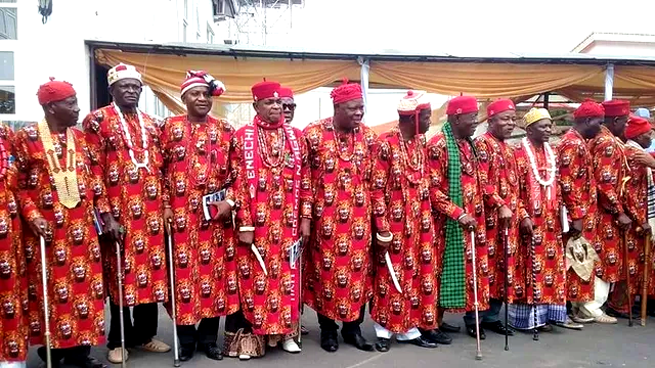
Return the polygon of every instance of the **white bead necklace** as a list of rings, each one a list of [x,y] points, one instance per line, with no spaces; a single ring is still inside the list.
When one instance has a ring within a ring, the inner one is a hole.
[[[548,142],[544,142],[544,146],[545,150],[546,158],[549,166],[546,170],[548,176],[546,180],[542,179],[538,170],[535,157],[530,143],[526,137],[522,139],[522,144],[527,154],[533,174],[538,183],[542,186],[548,188],[547,195],[550,200],[550,188],[554,182],[556,174],[556,164],[554,155]]]
[[[136,109],[142,140],[142,149],[144,153],[144,158],[143,162],[138,162],[136,159],[134,154],[132,138],[124,116],[120,108],[113,102],[113,107],[117,114],[121,124],[121,128],[125,138],[125,142],[127,145],[130,158],[137,170],[143,168],[150,172],[148,165],[149,163],[148,138],[147,130],[143,119],[142,112],[138,108]]]

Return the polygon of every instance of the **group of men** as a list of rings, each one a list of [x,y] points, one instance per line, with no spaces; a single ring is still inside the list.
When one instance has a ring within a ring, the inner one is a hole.
[[[432,109],[425,93],[411,91],[398,103],[399,125],[379,137],[363,123],[364,105],[361,86],[345,82],[333,90],[334,116],[310,124],[302,131],[290,126],[296,106],[291,90],[269,80],[252,86],[254,120],[236,131],[227,121],[211,117],[212,101],[226,90],[224,85],[203,71],[189,71],[180,89],[187,113],[159,122],[137,109],[142,86],[141,75],[132,65],[119,64],[107,73],[113,103],[89,114],[83,121],[84,132],[75,128],[80,114],[73,86],[53,79],[39,88],[38,97],[46,118],[15,133],[4,127],[0,135],[0,230],[1,361],[25,362],[28,345],[51,344],[51,363],[96,368],[104,366],[89,356],[90,346],[105,342],[104,301],[110,297],[109,362],[119,363],[129,357],[120,344],[153,352],[169,352],[170,346],[156,339],[159,302],[175,317],[182,362],[191,359],[197,350],[218,361],[225,355],[247,360],[279,345],[287,352],[299,353],[300,316],[305,303],[318,313],[321,347],[331,353],[339,349],[338,321],[344,342],[363,350],[389,351],[392,339],[430,349],[452,341],[447,334],[460,328],[443,322],[444,312],[466,312],[464,320],[468,335],[485,339],[485,329],[512,334],[497,316],[505,301],[513,329],[551,330],[552,324],[578,329],[586,322],[617,323],[602,310],[612,283],[616,286],[609,304],[616,314],[625,313],[643,285],[645,263],[653,263],[645,246],[655,212],[655,188],[652,176],[655,160],[643,150],[651,145],[649,121],[631,115],[627,101],[585,102],[574,112],[574,124],[554,149],[549,144],[554,124],[547,110],[533,108],[523,118],[527,136],[516,148],[507,143],[518,121],[514,102],[500,99],[487,106],[488,132],[473,139],[479,120],[477,99],[463,95],[449,101],[444,129],[426,142]],[[360,327],[368,304],[378,340],[373,345],[363,337]],[[224,347],[217,346],[220,316],[226,317]],[[46,361],[48,352],[41,346],[39,356]],[[121,303],[125,333],[121,334]],[[568,318],[566,301],[573,304]]]

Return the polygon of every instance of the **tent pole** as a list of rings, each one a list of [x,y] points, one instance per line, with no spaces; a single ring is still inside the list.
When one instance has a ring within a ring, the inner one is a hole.
[[[361,67],[360,78],[360,82],[363,94],[364,108],[364,116],[366,116],[369,85],[369,73],[370,67],[369,60],[358,56],[358,62]]]
[[[549,100],[550,92],[545,92],[543,96],[544,96],[543,107],[546,109],[550,108],[549,107]]]
[[[606,68],[605,81],[605,95],[604,100],[607,101],[612,99],[613,93],[614,71],[614,64],[610,63],[608,63]]]

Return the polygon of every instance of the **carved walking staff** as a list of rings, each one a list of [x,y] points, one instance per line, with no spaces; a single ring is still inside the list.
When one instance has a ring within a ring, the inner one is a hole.
[[[508,226],[506,226],[504,232],[504,261],[505,271],[504,288],[505,310],[505,345],[504,350],[509,352],[509,341],[508,318],[508,301],[509,273],[509,264],[508,266],[509,258],[509,239]]]
[[[52,368],[51,345],[51,339],[49,307],[47,277],[48,277],[47,273],[46,252],[45,239],[42,235],[40,238],[40,250],[42,281],[43,302],[44,322],[45,328],[44,336],[45,340],[44,343],[46,351],[46,368]]]
[[[628,326],[632,327],[633,326],[631,293],[630,290],[630,274],[628,258],[629,255],[627,237],[627,230],[623,232],[624,261],[624,265],[626,280],[626,297],[628,309]]]
[[[124,368],[126,367],[126,362],[125,357],[126,353],[125,340],[124,312],[123,310],[124,306],[123,293],[123,269],[122,264],[121,249],[120,245],[118,241],[115,242],[116,252],[117,268],[117,272],[119,303],[119,310],[121,342],[121,367]]]
[[[652,234],[650,229],[649,231],[645,232],[645,244],[644,257],[643,280],[641,300],[641,325],[646,326],[647,312],[648,288],[649,284],[649,269],[651,249],[651,240]]]
[[[539,334],[537,324],[538,324],[537,311],[536,292],[537,288],[536,275],[536,246],[533,238],[531,242],[532,276],[532,281],[533,301],[532,305],[533,315],[533,340],[538,342],[539,338]]]

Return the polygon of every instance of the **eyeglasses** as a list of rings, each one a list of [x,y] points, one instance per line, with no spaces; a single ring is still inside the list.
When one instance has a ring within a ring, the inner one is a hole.
[[[284,104],[282,105],[283,109],[294,110],[295,110],[296,106],[295,102],[290,104]]]

